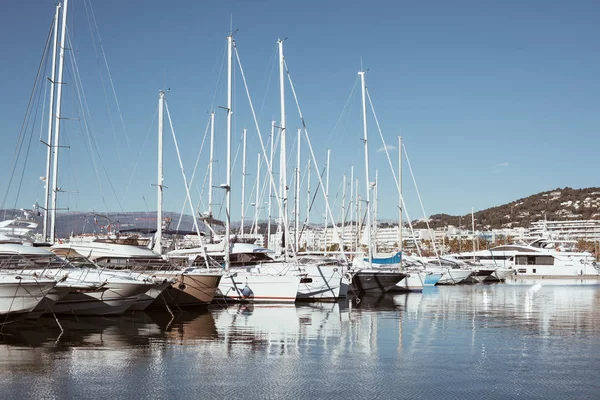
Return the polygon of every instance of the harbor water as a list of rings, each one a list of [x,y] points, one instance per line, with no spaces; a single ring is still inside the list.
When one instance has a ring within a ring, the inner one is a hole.
[[[173,311],[174,315],[162,309],[110,318],[60,318],[61,331],[53,317],[4,324],[0,336],[0,392],[3,399],[59,399],[68,398],[121,399],[392,399],[396,398],[419,399],[600,399],[600,285],[596,282],[549,281],[425,288],[424,292],[348,299],[337,303],[312,303],[283,306],[246,305],[212,306],[202,311]]]

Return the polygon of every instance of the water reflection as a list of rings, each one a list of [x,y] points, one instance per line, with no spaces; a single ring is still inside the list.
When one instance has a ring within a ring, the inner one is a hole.
[[[341,302],[288,305],[238,305],[226,307],[215,306],[203,311],[135,313],[116,318],[60,318],[63,332],[52,317],[4,325],[0,334],[0,389],[10,397],[74,397],[87,393],[102,393],[102,397],[191,397],[204,396],[257,398],[322,397],[335,398],[380,396],[394,398],[400,391],[410,397],[441,397],[480,398],[483,393],[490,398],[555,395],[566,389],[591,398],[599,388],[589,385],[600,362],[595,350],[600,342],[600,285],[554,285],[481,285],[429,288],[420,293],[351,298]]]

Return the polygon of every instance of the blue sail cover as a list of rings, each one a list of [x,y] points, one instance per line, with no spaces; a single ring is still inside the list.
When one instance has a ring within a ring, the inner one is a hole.
[[[373,261],[372,259],[373,264],[383,264],[381,265],[399,264],[401,261],[401,252],[397,252],[396,254],[390,257],[386,257],[380,258],[373,257]],[[364,261],[369,261],[369,259],[365,257]]]

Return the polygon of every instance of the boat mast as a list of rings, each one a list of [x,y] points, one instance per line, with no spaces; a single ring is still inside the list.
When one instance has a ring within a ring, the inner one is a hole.
[[[341,234],[342,240],[344,237],[346,222],[346,189],[347,191],[346,184],[346,174],[343,174],[343,178],[342,187],[343,187],[342,194],[342,219]]]
[[[372,234],[375,238],[373,248],[374,246],[374,252],[377,252],[377,243],[378,221],[378,170],[376,170],[375,173],[374,199],[373,216],[373,223]]]
[[[226,123],[227,131],[227,147],[226,170],[226,182],[225,186],[226,194],[226,212],[225,235],[224,241],[225,245],[225,267],[228,271],[230,267],[230,236],[231,228],[230,224],[231,196],[231,136],[232,114],[232,58],[233,32],[227,38],[227,66],[228,70],[227,77],[227,115]]]
[[[157,229],[155,237],[155,244],[153,249],[157,254],[162,254],[162,227],[163,189],[163,184],[164,180],[163,173],[163,140],[164,118],[164,98],[165,92],[161,90],[159,93],[158,126],[158,159],[157,166],[158,164],[157,177],[157,223],[156,227]]]
[[[300,174],[301,152],[301,136],[302,130],[298,128],[297,135],[297,162],[296,171],[295,194],[295,249],[297,253],[299,251],[300,235]]]
[[[403,251],[403,247],[402,216],[403,218],[402,211],[403,213],[402,204],[402,156],[403,152],[402,145],[402,138],[400,135],[398,138],[399,142],[398,146],[399,160],[399,166],[398,179],[399,187],[398,185],[399,195],[399,201],[398,205],[399,209],[398,241],[398,251],[401,252]]]
[[[257,162],[256,186],[255,203],[255,208],[254,235],[258,235],[259,212],[260,191],[261,185],[260,186],[261,181],[260,177],[261,167],[261,155],[262,154],[258,153]]]
[[[287,165],[286,142],[286,123],[285,100],[285,87],[284,72],[285,68],[284,64],[283,45],[283,39],[278,40],[279,55],[280,89],[280,107],[281,115],[280,128],[281,132],[280,147],[280,197],[282,201],[282,206],[279,211],[280,221],[280,226],[285,230],[285,222],[287,219],[287,211],[288,207],[287,202]],[[285,239],[282,244],[286,260],[287,258],[286,243],[285,244]]]
[[[56,222],[57,200],[57,194],[59,189],[58,184],[58,165],[59,141],[61,114],[61,107],[64,63],[66,40],[66,28],[67,20],[68,0],[64,0],[64,4],[62,12],[60,47],[59,59],[58,78],[57,82],[58,84],[56,99],[55,126],[53,148],[53,163],[52,186],[51,200],[50,241],[53,243],[56,236]]]
[[[307,167],[307,194],[306,215],[306,225],[307,229],[310,229],[310,219],[311,197],[311,185],[310,181],[311,173],[311,161],[309,157]],[[308,252],[308,238],[306,241],[306,249]]]
[[[272,185],[268,185],[269,187],[268,209],[267,238],[267,247],[272,250],[271,235],[271,231],[272,209],[272,201],[273,191]],[[275,129],[275,121],[273,120],[271,124],[271,130],[270,157],[269,161],[268,170],[269,176],[272,176],[273,172],[273,167],[274,143],[275,139],[274,135]]]
[[[367,123],[366,105],[365,88],[366,90],[365,81],[365,72],[360,70],[359,75],[361,79],[362,105],[364,140],[365,165],[366,181],[366,197],[367,217],[366,219],[367,223],[366,227],[367,231],[368,248],[369,258],[369,265],[371,268],[372,264],[373,252],[371,236],[371,214],[370,193],[371,189],[369,169],[368,142]]]
[[[212,211],[213,201],[213,175],[214,153],[214,119],[215,115],[214,111],[211,111],[210,118],[210,132],[209,169],[209,181],[208,204],[208,222],[209,226],[212,224],[213,210]],[[212,239],[212,229],[209,228],[210,235]]]
[[[356,252],[358,252],[359,240],[362,233],[362,227],[361,218],[362,220],[361,199],[359,193],[359,189],[358,178],[355,181],[355,187],[356,197],[355,195],[356,203],[356,234],[353,241],[354,243],[354,248]]]
[[[475,227],[474,210],[472,206],[472,213],[471,211],[472,217],[472,248],[473,260],[475,260],[475,256],[474,252],[476,251],[475,246],[476,242],[475,241]]]
[[[243,128],[243,141],[242,164],[242,183],[241,190],[242,194],[241,199],[241,208],[240,229],[240,234],[243,238],[244,232],[245,206],[245,192],[246,170],[246,165],[247,133],[247,129]]]
[[[47,157],[45,179],[44,213],[43,232],[44,241],[49,241],[49,220],[50,216],[49,212],[50,194],[50,174],[52,154],[52,141],[54,109],[55,86],[56,70],[56,61],[58,42],[59,12],[60,13],[61,4],[57,2],[54,19],[53,36],[53,50],[50,82],[50,97],[49,108],[48,133],[46,145],[47,147]]]
[[[328,149],[327,152],[326,174],[325,193],[326,202],[325,207],[326,207],[325,212],[324,240],[324,251],[325,255],[327,254],[328,246],[327,247],[328,241],[328,222],[329,224],[328,217],[327,208],[329,200],[329,188],[330,166],[330,149]]]
[[[350,187],[350,197],[349,206],[350,218],[349,216],[350,224],[350,232],[352,238],[352,236],[354,231],[353,227],[354,211],[353,203],[354,199],[354,167],[352,164],[351,168]],[[350,244],[350,251],[352,251],[352,241]]]

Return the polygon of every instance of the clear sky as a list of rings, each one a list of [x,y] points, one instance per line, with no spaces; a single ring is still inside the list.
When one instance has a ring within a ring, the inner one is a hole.
[[[231,22],[264,139],[268,138],[272,118],[279,122],[279,94],[276,56],[277,38],[285,38],[285,55],[321,169],[325,164],[327,147],[331,149],[330,198],[340,197],[342,176],[353,164],[363,197],[365,182],[360,91],[357,72],[364,66],[368,88],[393,160],[397,164],[397,137],[402,134],[427,213],[463,214],[501,204],[542,191],[567,186],[578,188],[598,185],[600,126],[600,49],[600,4],[596,1],[555,2],[539,1],[254,1],[70,0],[68,30],[71,41],[65,75],[62,130],[61,149],[59,206],[73,210],[119,211],[156,210],[156,114],[159,89],[170,89],[166,96],[189,180],[196,163],[211,109],[217,113],[215,185],[225,182],[225,113],[220,107],[226,104],[224,53]],[[0,122],[0,170],[0,193],[7,194],[4,207],[30,207],[36,200],[42,205],[45,149],[38,139],[46,136],[47,90],[48,63],[32,106],[15,175],[7,190],[15,148],[54,12],[54,0],[8,0],[3,3],[3,22],[0,26]],[[233,143],[235,156],[243,127],[248,128],[247,204],[254,201],[253,190],[259,144],[239,73],[236,69]],[[397,194],[374,121],[369,115],[371,181],[379,169],[380,218],[396,218]],[[168,124],[165,133],[165,211],[180,211],[186,196]],[[287,110],[290,176],[295,166],[295,134],[301,123],[288,85]],[[205,204],[208,190],[204,185],[209,150],[206,140],[192,188],[195,208],[201,191]],[[406,162],[403,175],[405,199],[412,219],[423,217]],[[234,168],[233,219],[240,218],[241,149]],[[323,204],[319,195],[311,221],[322,220]],[[77,99],[78,89],[86,95],[86,119]],[[76,85],[71,56],[75,55],[82,86]],[[302,170],[306,169],[307,145],[302,143]],[[301,208],[305,209],[306,181],[304,177]],[[222,191],[215,191],[215,203],[222,203]],[[311,176],[313,193],[317,179]]]

